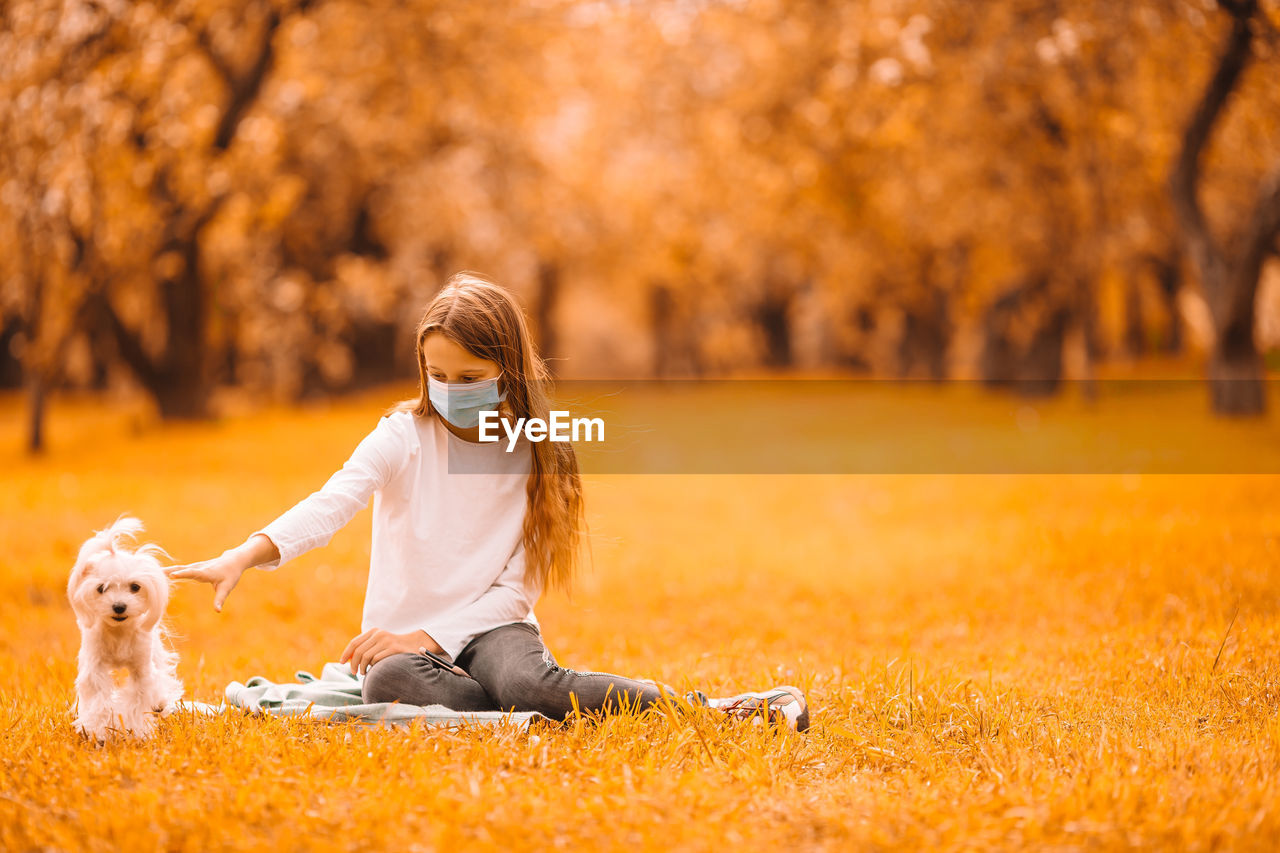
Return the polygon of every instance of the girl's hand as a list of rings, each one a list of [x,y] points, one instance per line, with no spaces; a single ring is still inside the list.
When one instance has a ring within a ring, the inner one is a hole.
[[[377,662],[388,656],[401,653],[418,653],[420,649],[425,648],[434,654],[443,655],[444,649],[423,630],[417,630],[404,634],[395,634],[379,628],[373,628],[350,640],[338,663],[352,662],[351,668],[356,675],[367,674],[369,669]]]
[[[244,571],[248,568],[241,553],[234,549],[225,552],[217,558],[190,564],[165,567],[164,571],[168,577],[176,579],[188,579],[206,582],[214,585],[214,610],[221,612],[223,604],[230,593],[235,587]]]
[[[262,533],[254,533],[242,545],[228,550],[215,559],[184,565],[167,567],[163,570],[169,578],[198,580],[213,584],[215,594],[214,607],[219,613],[227,597],[238,582],[242,574],[249,568],[280,559],[281,555],[277,547],[270,537]]]

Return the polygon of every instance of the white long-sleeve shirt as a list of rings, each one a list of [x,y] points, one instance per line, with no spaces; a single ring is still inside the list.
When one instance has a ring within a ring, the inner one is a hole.
[[[532,609],[542,590],[526,584],[523,527],[527,504],[526,487],[531,468],[530,446],[523,437],[509,453],[506,442],[472,443],[451,434],[435,415],[420,419],[409,412],[397,412],[382,418],[342,467],[322,487],[257,532],[268,536],[280,551],[280,559],[261,566],[269,571],[311,549],[323,545],[373,498],[371,559],[361,629],[380,628],[397,634],[423,629],[454,659],[473,637],[504,624],[523,621],[538,625]]]

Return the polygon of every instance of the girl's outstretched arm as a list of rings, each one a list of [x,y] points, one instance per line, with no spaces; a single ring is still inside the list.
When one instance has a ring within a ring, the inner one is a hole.
[[[332,475],[324,485],[263,528],[255,532],[268,536],[278,549],[278,557],[261,565],[264,570],[273,570],[311,549],[327,544],[338,530],[367,505],[374,492],[386,485],[407,464],[412,444],[417,440],[413,432],[412,416],[407,413],[397,413],[380,419],[377,425],[360,443],[341,469]]]
[[[243,544],[213,559],[165,569],[170,578],[200,580],[215,586],[214,608],[220,612],[225,600],[245,570],[257,566],[271,570],[309,550],[324,544],[359,511],[365,507],[373,493],[387,483],[407,460],[412,425],[395,416],[381,418],[375,428],[360,443],[345,464],[318,490],[295,505],[264,528],[251,534]]]
[[[245,570],[263,563],[279,559],[280,554],[274,543],[265,535],[255,532],[241,545],[223,552],[218,558],[190,564],[165,567],[165,571],[169,578],[198,580],[214,584],[214,609],[220,613],[223,604]]]

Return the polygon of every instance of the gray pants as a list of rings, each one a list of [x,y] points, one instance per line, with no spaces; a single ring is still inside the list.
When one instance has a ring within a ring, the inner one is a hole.
[[[520,622],[502,626],[475,637],[460,652],[454,663],[470,674],[470,678],[449,671],[421,654],[407,653],[394,654],[375,663],[364,678],[362,693],[365,702],[399,702],[417,705],[439,704],[456,711],[536,711],[559,721],[572,713],[574,696],[580,711],[612,713],[625,710],[644,710],[661,699],[661,690],[651,684],[605,673],[575,671],[559,667],[543,641],[536,625]]]

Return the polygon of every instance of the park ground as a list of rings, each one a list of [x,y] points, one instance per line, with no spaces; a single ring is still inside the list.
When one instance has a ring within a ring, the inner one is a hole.
[[[266,718],[166,718],[151,742],[91,748],[70,729],[78,633],[65,596],[65,581],[80,542],[127,510],[181,563],[215,556],[319,486],[405,388],[385,388],[337,403],[242,412],[213,423],[160,425],[143,405],[59,397],[50,411],[49,452],[36,460],[21,455],[21,399],[0,397],[0,849],[326,850],[593,849],[1276,849],[1280,841],[1280,477],[1273,474],[869,475],[593,475],[586,478],[593,561],[573,595],[547,595],[535,611],[561,665],[652,678],[721,695],[788,682],[807,690],[814,724],[808,733],[773,732],[707,715],[618,717],[542,731],[389,729]],[[217,702],[228,682],[260,674],[278,682],[336,659],[359,627],[370,536],[366,510],[330,543],[273,573],[249,571],[218,614],[208,585],[179,584],[168,611],[188,698]],[[1280,470],[1280,417],[1245,425],[1208,418],[1202,388],[1188,387],[1175,399],[1134,411],[1135,431],[1191,422],[1214,451],[1242,461],[1234,470]],[[1036,418],[1066,436],[1094,415],[1077,405],[1044,403]],[[993,396],[970,404],[995,410],[1024,404]]]

